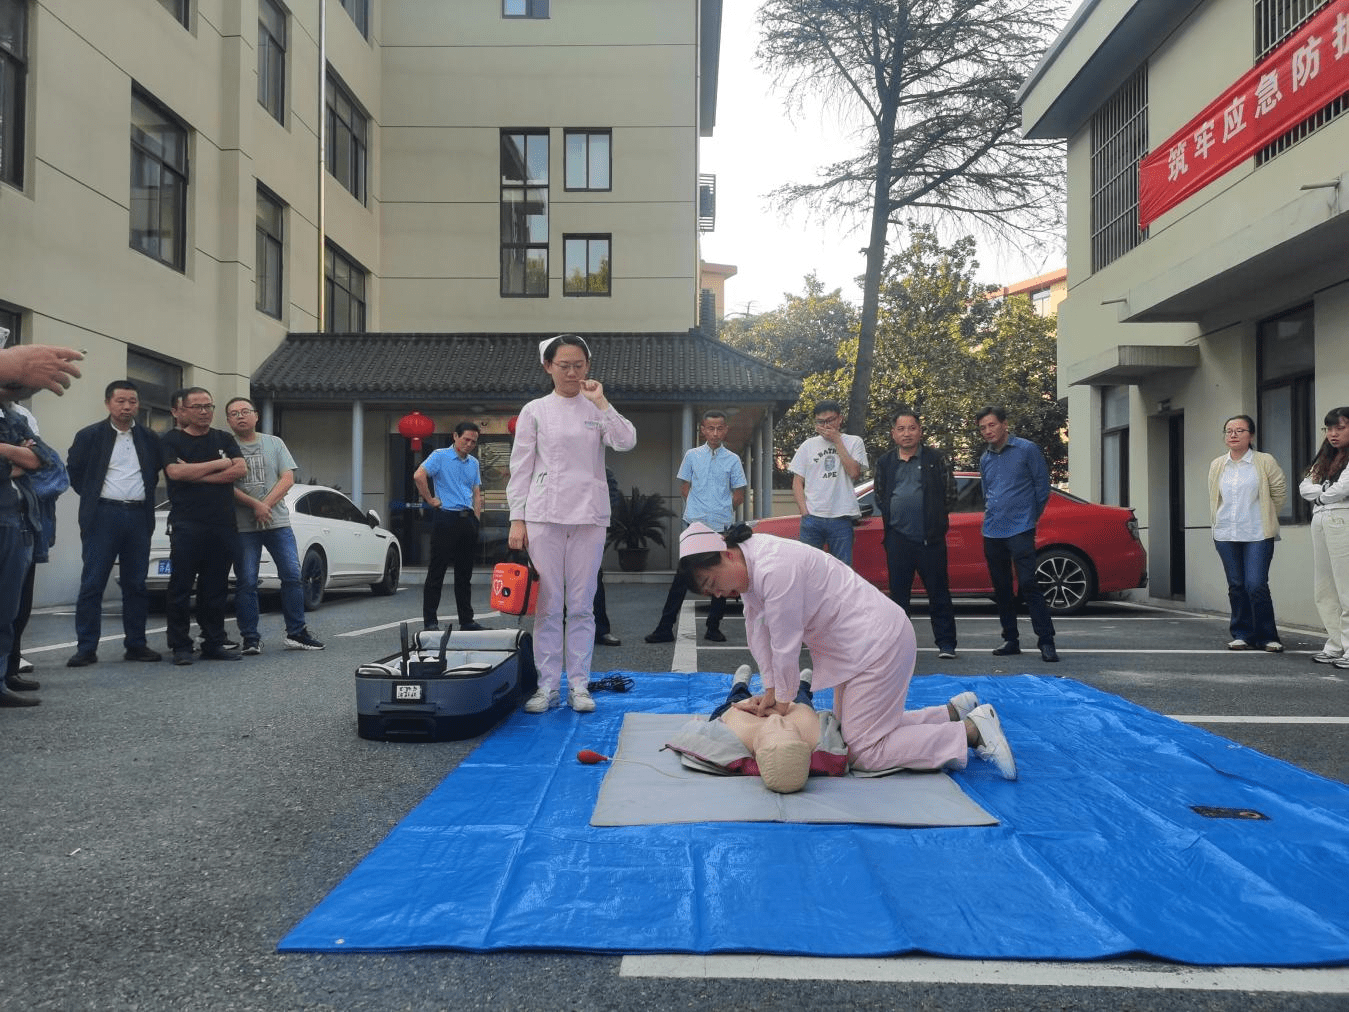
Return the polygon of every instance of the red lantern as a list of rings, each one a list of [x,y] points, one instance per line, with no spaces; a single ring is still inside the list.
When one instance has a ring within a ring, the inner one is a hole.
[[[435,432],[435,423],[428,417],[415,410],[401,418],[397,427],[400,434],[409,439],[411,449],[414,453],[422,449],[422,439],[429,437]]]
[[[517,428],[518,414],[517,416],[513,416],[509,419],[507,424],[508,432],[511,436],[514,436]]]

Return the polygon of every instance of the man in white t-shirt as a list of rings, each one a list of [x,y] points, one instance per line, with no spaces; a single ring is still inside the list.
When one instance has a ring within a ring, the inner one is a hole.
[[[801,516],[800,541],[824,550],[847,565],[852,565],[854,523],[861,513],[852,487],[869,463],[862,437],[842,432],[842,409],[837,401],[825,400],[815,405],[814,416],[817,435],[806,440],[796,451],[789,468],[793,475],[793,495]]]

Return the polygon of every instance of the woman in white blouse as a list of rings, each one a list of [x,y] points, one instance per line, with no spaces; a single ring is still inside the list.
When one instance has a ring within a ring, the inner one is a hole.
[[[1326,437],[1299,488],[1300,495],[1313,505],[1311,528],[1315,603],[1327,633],[1325,645],[1313,660],[1349,670],[1349,580],[1349,467],[1349,406],[1331,409],[1324,419]]]
[[[1286,479],[1274,456],[1253,449],[1256,426],[1251,416],[1239,415],[1228,418],[1223,427],[1228,452],[1212,461],[1208,478],[1211,512],[1212,535],[1226,574],[1231,609],[1229,650],[1262,649],[1271,652],[1282,652],[1267,578],[1279,530],[1278,515],[1287,498]]]

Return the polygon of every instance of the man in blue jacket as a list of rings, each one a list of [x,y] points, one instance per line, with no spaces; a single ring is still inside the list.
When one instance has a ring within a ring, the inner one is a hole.
[[[157,435],[136,421],[139,410],[138,388],[131,380],[117,380],[107,385],[104,398],[109,417],[77,431],[68,455],[67,468],[72,488],[80,497],[78,518],[82,541],[83,565],[76,609],[77,652],[67,660],[67,666],[80,667],[96,663],[101,629],[102,598],[114,563],[120,564],[125,661],[157,662],[162,656],[146,645],[148,602],[145,584],[155,517],[155,495],[160,469],[160,447]]]
[[[916,412],[905,406],[895,411],[891,433],[896,448],[882,455],[876,466],[874,490],[876,507],[883,520],[883,542],[887,558],[890,597],[908,613],[914,574],[916,570],[927,593],[931,627],[941,659],[956,658],[957,639],[953,605],[949,587],[946,535],[949,525],[949,511],[957,493],[951,466],[939,452],[923,443],[923,428]]]
[[[1055,630],[1036,576],[1035,529],[1049,499],[1049,474],[1044,454],[1036,444],[1008,432],[1005,408],[989,405],[979,411],[976,420],[980,433],[988,445],[979,462],[986,505],[983,527],[984,551],[1001,623],[1003,644],[991,652],[999,657],[1020,654],[1015,593],[1018,588],[1028,607],[1043,661],[1056,663]],[[1016,575],[1016,589],[1013,585],[1013,568]]]

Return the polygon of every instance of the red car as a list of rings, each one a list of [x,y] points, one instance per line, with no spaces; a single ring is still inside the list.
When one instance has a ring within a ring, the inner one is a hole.
[[[1036,532],[1038,581],[1052,613],[1060,615],[1078,614],[1091,600],[1105,593],[1146,586],[1146,556],[1132,509],[1092,503],[1053,488]],[[958,492],[947,535],[949,581],[953,596],[993,596],[983,551],[982,530],[984,503],[980,474],[960,471],[955,476]],[[855,487],[864,518],[855,531],[853,566],[861,576],[884,591],[889,591],[887,563],[882,541],[882,520],[875,510],[871,480]],[[754,530],[792,539],[799,538],[799,515],[756,520]],[[915,577],[914,593],[923,595],[922,582]]]

